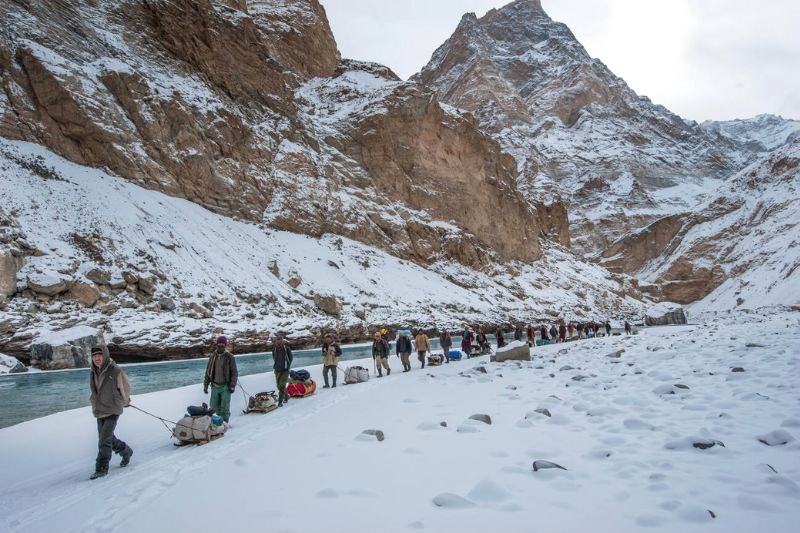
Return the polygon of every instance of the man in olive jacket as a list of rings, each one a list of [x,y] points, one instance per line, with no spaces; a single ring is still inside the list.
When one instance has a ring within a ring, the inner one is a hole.
[[[106,353],[101,347],[94,347],[91,354],[92,366],[90,376],[91,403],[93,415],[97,418],[98,440],[98,454],[96,460],[95,472],[89,478],[96,479],[107,474],[113,450],[123,458],[119,466],[124,467],[129,464],[133,451],[127,444],[115,436],[114,432],[118,420],[124,408],[130,405],[130,386],[126,375]]]
[[[229,422],[230,414],[230,404],[231,396],[235,391],[238,379],[238,371],[235,359],[227,349],[228,342],[226,336],[219,336],[216,341],[216,347],[214,353],[210,356],[204,378],[204,393],[208,393],[209,383],[211,387],[211,394],[209,405],[225,422]]]
[[[287,344],[282,336],[277,335],[272,352],[273,360],[273,368],[279,395],[278,407],[282,407],[284,403],[287,403],[289,398],[286,388],[293,359],[292,351],[289,345]]]

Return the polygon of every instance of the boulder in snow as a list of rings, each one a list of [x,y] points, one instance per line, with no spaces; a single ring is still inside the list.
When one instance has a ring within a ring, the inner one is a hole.
[[[109,285],[111,281],[110,274],[102,269],[97,268],[93,268],[87,272],[86,271],[85,277],[89,280],[98,285]]]
[[[28,368],[14,357],[4,354],[0,353],[0,374],[15,373],[20,373],[27,372]]]
[[[314,302],[316,306],[326,314],[334,316],[339,316],[342,309],[342,304],[333,296],[323,296],[318,294],[314,296]]]
[[[482,422],[488,425],[492,425],[492,421],[490,416],[485,414],[474,414],[469,417],[470,420],[474,420]]]
[[[359,436],[359,440],[364,440],[371,441],[376,440],[379,442],[383,441],[385,438],[383,431],[379,430],[372,429],[368,429],[363,431]]]
[[[545,469],[556,469],[567,470],[566,468],[556,463],[544,460],[537,460],[533,462],[533,468],[534,472]]]
[[[527,343],[520,341],[515,341],[502,348],[497,349],[494,361],[498,362],[502,362],[510,360],[530,361],[530,350]]]
[[[138,287],[140,291],[149,296],[154,295],[156,290],[156,285],[155,281],[153,277],[140,277],[138,281]]]
[[[93,307],[97,302],[101,296],[99,290],[93,285],[81,282],[75,282],[69,290],[69,297],[81,304],[84,307]]]
[[[649,326],[670,325],[680,325],[687,324],[687,320],[683,309],[680,304],[669,302],[662,302],[649,308],[645,315],[645,325]]]
[[[67,291],[68,287],[67,282],[60,276],[56,274],[42,273],[28,275],[27,284],[29,289],[36,293],[48,296],[54,296]]]
[[[66,330],[44,332],[34,339],[30,347],[31,359],[31,366],[45,370],[51,370],[89,367],[91,351],[95,346],[103,345],[101,336],[96,329],[85,326],[77,326]]]
[[[762,443],[769,446],[777,446],[784,445],[795,440],[793,436],[788,431],[779,429],[763,435],[758,435],[757,440]]]
[[[22,260],[14,255],[9,251],[4,251],[0,253],[0,296],[12,296],[16,291],[16,276],[19,269],[22,265]]]

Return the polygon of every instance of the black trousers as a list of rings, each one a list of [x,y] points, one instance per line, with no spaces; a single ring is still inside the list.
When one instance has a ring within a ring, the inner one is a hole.
[[[98,447],[99,449],[96,461],[96,471],[107,471],[112,455],[112,451],[120,454],[127,449],[126,443],[117,438],[114,433],[119,418],[119,414],[97,419],[98,439]]]
[[[329,373],[332,374],[332,380],[335,387],[337,379],[337,365],[325,365],[323,368],[323,373],[324,383],[327,387],[329,384],[329,376],[328,378]]]

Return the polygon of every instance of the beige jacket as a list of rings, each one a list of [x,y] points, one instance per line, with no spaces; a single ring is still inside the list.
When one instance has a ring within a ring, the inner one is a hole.
[[[430,346],[428,336],[422,332],[417,334],[415,338],[415,343],[416,351],[420,352],[425,351],[430,351]]]

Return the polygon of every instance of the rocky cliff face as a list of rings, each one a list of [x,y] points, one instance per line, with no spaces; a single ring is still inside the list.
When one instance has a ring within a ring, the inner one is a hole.
[[[0,15],[11,23],[0,39],[3,93],[0,102],[0,136],[39,143],[80,164],[103,167],[138,184],[190,200],[217,212],[307,234],[338,233],[428,263],[440,255],[477,267],[486,265],[492,258],[534,260],[540,256],[538,241],[544,230],[566,242],[566,220],[556,208],[539,211],[515,190],[516,164],[469,118],[443,110],[434,95],[412,83],[402,83],[368,72],[379,68],[341,61],[323,9],[316,0],[225,2],[174,0],[130,0],[119,3],[55,2],[45,1],[3,5]],[[321,134],[327,108],[335,102],[352,110],[351,121],[330,136]],[[358,189],[346,207],[335,202],[340,192],[353,184]],[[324,91],[325,104],[309,106],[306,98],[315,90]],[[461,235],[445,232],[433,220],[452,220]],[[398,205],[423,213],[412,221],[398,212]],[[470,208],[463,206],[463,190],[471,191]],[[364,95],[375,105],[362,107]],[[368,86],[354,89],[364,79]]]
[[[474,14],[465,14],[453,35],[433,55],[430,61],[414,79],[435,90],[442,101],[473,113],[483,128],[494,135],[504,149],[515,155],[520,168],[519,187],[530,200],[559,196],[569,203],[570,229],[574,248],[581,253],[596,253],[628,231],[638,229],[659,218],[689,208],[723,178],[742,167],[748,155],[742,155],[730,139],[710,132],[637,95],[599,60],[591,58],[566,26],[549,19],[538,0],[517,0],[502,8],[490,11],[479,20]]]
[[[800,184],[800,140],[796,140],[775,150],[741,171],[716,191],[710,199],[691,212],[660,219],[648,227],[613,244],[604,255],[601,263],[622,270],[659,285],[662,295],[669,300],[687,304],[702,299],[697,309],[729,309],[740,306],[751,307],[779,304],[796,306],[800,287],[799,256],[800,208],[797,189]]]

